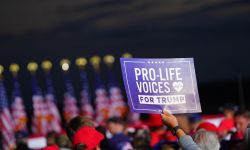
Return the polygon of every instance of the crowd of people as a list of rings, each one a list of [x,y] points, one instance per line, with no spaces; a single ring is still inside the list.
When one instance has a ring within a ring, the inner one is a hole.
[[[162,114],[143,114],[138,122],[133,124],[129,124],[123,119],[116,117],[109,118],[104,124],[100,125],[95,122],[90,118],[85,116],[78,116],[72,119],[67,125],[65,131],[59,134],[52,132],[48,133],[46,138],[47,140],[47,147],[43,148],[45,150],[67,150],[71,149],[76,150],[176,150],[180,149],[189,150],[220,150],[249,149],[250,116],[250,111],[246,110],[237,112],[231,107],[223,107],[224,117],[217,126],[203,119],[199,114],[177,115],[173,115],[166,111]],[[23,137],[17,140],[17,149],[28,149],[28,148]]]

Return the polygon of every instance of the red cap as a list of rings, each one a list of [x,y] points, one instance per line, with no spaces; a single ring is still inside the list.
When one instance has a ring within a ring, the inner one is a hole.
[[[73,139],[73,146],[76,146],[78,144],[84,144],[88,147],[87,148],[86,150],[91,150],[97,147],[99,144],[104,138],[104,137],[101,133],[94,129],[95,128],[84,126],[86,127],[83,127],[78,130],[77,131],[74,135],[72,139]]]
[[[214,125],[212,123],[206,122],[204,122],[200,124],[197,128],[197,130],[202,129],[204,129],[208,131],[217,133],[218,132],[218,128]]]
[[[144,122],[144,124],[150,127],[163,126],[162,119],[160,115],[158,114],[149,114],[149,116],[148,120]]]
[[[58,146],[54,144],[55,145],[51,145],[44,148],[41,150],[60,150]]]

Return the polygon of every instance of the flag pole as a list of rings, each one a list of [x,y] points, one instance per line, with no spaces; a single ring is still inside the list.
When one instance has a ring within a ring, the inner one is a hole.
[[[18,78],[18,73],[20,69],[19,65],[15,63],[12,63],[9,67],[10,72],[11,72],[13,77],[13,81],[14,85],[13,84],[12,99],[11,107],[12,109],[12,114],[14,122],[15,127],[15,131],[21,133],[22,136],[25,136],[25,134],[28,134],[27,121],[28,121],[27,114],[25,110],[24,100],[22,98],[20,88],[20,84]]]
[[[65,94],[64,95],[64,103],[63,114],[64,118],[67,123],[72,119],[77,116],[78,116],[79,112],[77,105],[77,101],[75,97],[75,92],[72,83],[70,79],[69,72],[71,62],[67,59],[62,59],[60,62],[60,64],[64,74],[64,82],[66,90]]]
[[[51,70],[53,66],[52,63],[48,60],[44,60],[41,64],[42,69],[44,70],[46,86],[47,88],[45,96],[45,103],[47,104],[47,108],[49,112],[48,116],[49,126],[51,131],[55,131],[56,133],[60,133],[62,129],[61,124],[61,119],[59,111],[57,106],[57,102],[54,93],[53,83],[51,75]]]
[[[14,130],[14,123],[11,121],[13,120],[9,109],[8,98],[7,100],[6,90],[3,81],[3,76],[4,68],[1,64],[0,67],[0,122],[1,128],[0,126],[1,141],[1,145],[0,150],[2,146],[3,149],[15,149],[16,147],[16,142]]]
[[[91,104],[91,100],[89,92],[89,86],[87,76],[87,74],[85,70],[87,63],[88,63],[86,58],[82,57],[80,57],[75,60],[75,63],[78,68],[80,73],[81,87],[81,96],[80,100],[81,106],[81,115],[91,117],[89,118],[94,118],[94,110]]]
[[[109,110],[109,101],[105,87],[102,82],[101,75],[101,67],[100,69],[101,58],[98,56],[94,56],[90,58],[90,62],[94,70],[95,80],[95,95],[96,113],[96,122],[100,124],[105,123],[105,122],[108,118]]]
[[[115,73],[113,70],[114,63],[115,61],[115,57],[109,54],[105,56],[104,56],[103,60],[107,67],[108,79],[109,80],[108,83],[109,92],[110,104],[109,117],[118,117],[124,119],[127,117],[128,108],[125,102],[124,103],[124,98],[121,91],[120,87],[115,77],[116,77]]]

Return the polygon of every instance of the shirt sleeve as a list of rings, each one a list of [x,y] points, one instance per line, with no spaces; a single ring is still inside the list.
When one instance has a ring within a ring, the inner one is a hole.
[[[179,138],[179,144],[183,150],[201,150],[201,149],[193,140],[189,135],[186,135]]]

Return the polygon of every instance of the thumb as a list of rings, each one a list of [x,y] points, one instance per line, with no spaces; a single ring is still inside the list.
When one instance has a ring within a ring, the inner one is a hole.
[[[163,110],[163,114],[169,116],[167,115],[171,115],[171,112],[165,109]]]

